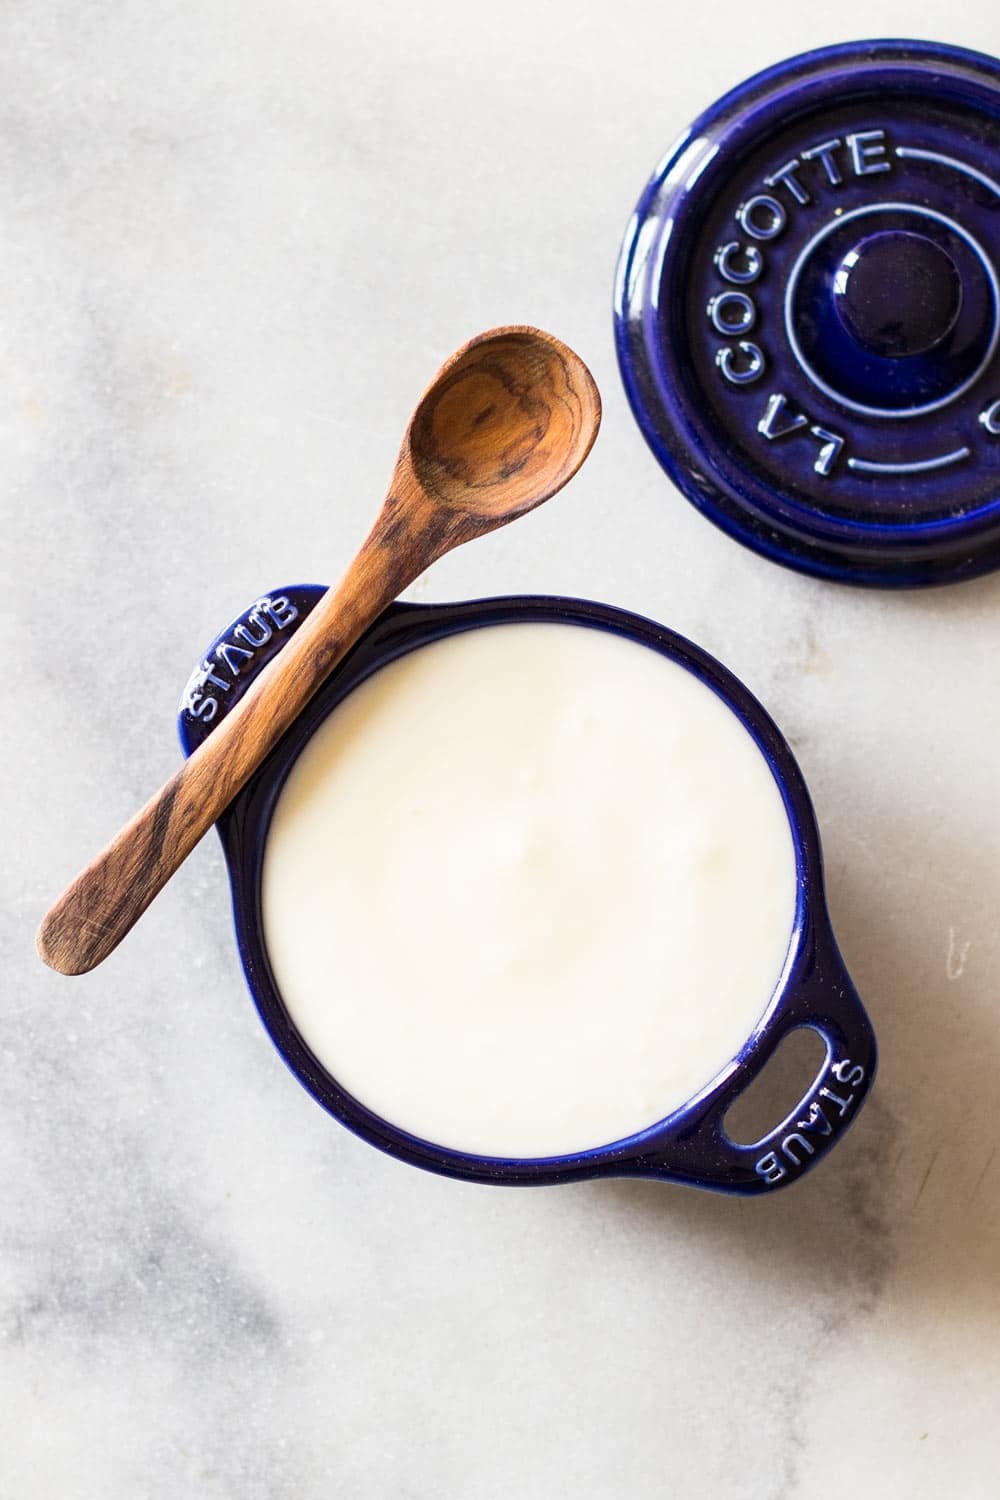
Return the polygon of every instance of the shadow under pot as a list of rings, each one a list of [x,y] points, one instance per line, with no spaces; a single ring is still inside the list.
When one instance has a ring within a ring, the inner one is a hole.
[[[757,1194],[794,1182],[838,1141],[864,1101],[877,1065],[874,1033],[837,949],[825,903],[819,837],[803,777],[775,725],[741,682],[705,652],[661,625],[604,605],[570,599],[515,597],[436,606],[393,605],[362,638],[218,823],[232,886],[237,941],[249,989],[272,1040],[293,1073],[323,1107],[369,1143],[409,1163],[465,1180],[511,1184],[549,1183],[601,1176],[655,1177],[729,1192]],[[180,708],[181,744],[190,755],[300,625],[324,590],[300,585],[261,596],[216,639],[191,676]],[[751,1144],[733,1138],[728,1115],[789,1035],[804,1032],[821,1042],[822,1064]]]

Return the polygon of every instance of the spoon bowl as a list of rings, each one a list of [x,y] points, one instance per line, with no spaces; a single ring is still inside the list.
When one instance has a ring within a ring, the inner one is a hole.
[[[600,395],[589,371],[572,350],[550,335],[529,327],[514,327],[472,340],[445,365],[416,408],[408,434],[408,458],[420,488],[447,506],[492,519],[511,519],[543,502],[564,485],[584,461],[596,437],[601,415]]]

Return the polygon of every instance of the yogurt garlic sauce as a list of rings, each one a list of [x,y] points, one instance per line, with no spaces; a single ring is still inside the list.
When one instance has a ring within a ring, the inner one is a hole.
[[[276,984],[296,1028],[325,1069],[363,1104],[399,1128],[453,1150],[504,1157],[546,1157],[602,1146],[647,1128],[700,1092],[739,1051],[767,1007],[782,972],[796,916],[796,863],[791,831],[778,785],[755,741],[732,710],[691,672],[650,649],[595,628],[521,622],[468,630],[415,650],[374,674],[331,712],[300,754],[279,796],[267,836],[261,881],[264,937]]]

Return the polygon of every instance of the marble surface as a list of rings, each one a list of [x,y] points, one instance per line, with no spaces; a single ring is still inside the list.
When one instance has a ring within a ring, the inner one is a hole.
[[[522,3],[404,3],[7,0],[0,10],[0,491],[7,698],[3,716],[0,1163],[0,1495],[4,1500],[169,1497],[533,1500],[713,1495],[714,1500],[800,1500],[816,1494],[994,1497],[1000,1460],[1000,1159],[995,1098],[1000,1051],[999,579],[895,598],[824,585],[777,569],[726,540],[672,492],[631,424],[613,361],[609,300],[617,244],[637,193],[665,146],[700,107],[747,73],[806,46],[866,34],[935,36],[995,50],[994,6],[843,2],[822,16],[808,6]],[[426,599],[542,589],[602,598],[661,618],[719,654],[756,691],[790,737],[813,791],[824,836],[834,923],[883,1045],[879,1083],[853,1133],[815,1174],[785,1194],[747,1203],[650,1183],[491,1191],[437,1179],[385,1158],[332,1124],[287,1074],[257,1024],[236,963],[221,856],[207,840],[121,950],[94,975],[69,982],[42,970],[32,932],[50,897],[175,765],[174,704],[198,650],[256,592],[285,581],[331,579],[367,527],[413,399],[445,354],[479,327],[522,319],[553,328],[588,358],[607,399],[603,437],[573,489],[522,523],[440,563],[416,592]]]

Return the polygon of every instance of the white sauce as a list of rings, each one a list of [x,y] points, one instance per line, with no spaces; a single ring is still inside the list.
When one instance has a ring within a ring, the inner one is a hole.
[[[554,624],[517,624],[471,630],[417,650],[374,675],[331,713],[300,755],[276,804],[262,872],[265,940],[277,985],[296,1027],[321,1064],[354,1096],[394,1125],[443,1146],[488,1155],[543,1157],[607,1144],[654,1124],[707,1085],[741,1048],[773,996],[795,921],[796,869],[788,817],[767,762],[737,716],[696,677],[653,651],[598,630]]]

